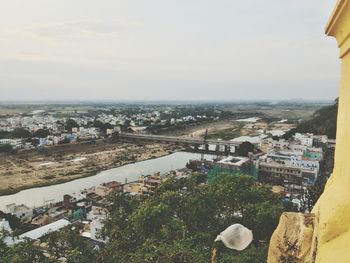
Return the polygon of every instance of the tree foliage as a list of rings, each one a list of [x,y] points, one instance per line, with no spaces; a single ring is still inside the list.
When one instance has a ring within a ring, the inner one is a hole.
[[[109,212],[100,235],[109,241],[99,250],[94,249],[94,245],[78,236],[79,230],[68,227],[58,232],[51,233],[43,240],[47,245],[47,252],[50,257],[43,257],[42,251],[35,247],[29,242],[23,243],[7,248],[0,244],[3,254],[0,258],[0,262],[24,262],[30,258],[35,262],[57,262],[61,258],[65,258],[66,262],[85,263],[90,262],[117,263],[149,263],[153,262],[164,263],[172,262],[177,263],[195,262],[199,263],[210,262],[211,252],[214,247],[218,249],[219,262],[256,263],[266,262],[268,242],[283,210],[283,206],[280,200],[266,187],[260,184],[252,177],[244,175],[234,176],[227,174],[220,174],[210,185],[206,183],[206,176],[199,174],[194,174],[188,178],[176,179],[169,179],[151,196],[130,196],[120,193],[109,197],[107,208]],[[242,253],[225,248],[222,243],[214,243],[216,236],[233,223],[240,223],[251,229],[254,235],[254,242]]]
[[[79,127],[78,123],[73,119],[68,119],[65,124],[65,129],[70,132],[72,131],[72,128]]]
[[[253,152],[255,147],[254,146],[254,145],[249,142],[244,142],[242,143],[241,143],[237,150],[237,154],[240,156],[248,156],[249,151],[250,152]]]
[[[79,233],[78,229],[74,228],[67,227],[62,230],[57,232],[50,233],[45,239],[48,245],[48,252],[54,259],[65,258],[67,263],[76,263],[74,262],[83,263],[91,263],[96,262],[97,253],[94,249],[93,245],[87,241],[79,237]]]
[[[42,251],[38,248],[34,246],[31,240],[27,240],[25,241],[17,244],[10,247],[7,247],[3,254],[0,254],[0,262],[7,263],[30,263],[28,262],[35,263],[48,263],[55,262],[44,256],[44,255]],[[1,240],[0,242],[0,248],[1,246]]]
[[[32,137],[32,135],[27,129],[21,128],[15,128],[11,133],[11,138],[28,138]]]
[[[46,138],[49,134],[50,136],[50,134],[49,130],[45,129],[38,129],[38,130],[34,132],[34,137],[42,138]]]
[[[155,262],[209,262],[211,250],[214,244],[215,237],[228,226],[235,223],[241,223],[254,231],[255,243],[243,253],[234,252],[223,247],[219,250],[222,262],[266,262],[267,244],[283,210],[283,206],[277,198],[273,195],[269,189],[257,183],[254,178],[247,176],[231,176],[223,174],[213,185],[203,184],[203,175],[194,175],[187,179],[176,180],[172,178],[162,185],[155,195],[148,198],[119,195],[110,200],[113,205],[109,208],[110,216],[106,221],[103,233],[109,240],[101,254],[102,262]]]
[[[11,145],[9,144],[4,144],[0,145],[0,153],[8,153],[12,151],[13,149]]]

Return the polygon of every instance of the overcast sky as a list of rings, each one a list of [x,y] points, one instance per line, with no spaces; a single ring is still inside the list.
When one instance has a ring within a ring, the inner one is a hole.
[[[334,99],[338,93],[340,71],[337,46],[334,39],[325,36],[324,29],[337,0],[141,0],[0,0],[0,100],[171,100],[196,100],[287,99],[297,98],[312,99]]]

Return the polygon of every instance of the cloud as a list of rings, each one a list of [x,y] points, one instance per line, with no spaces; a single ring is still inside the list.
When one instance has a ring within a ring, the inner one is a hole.
[[[76,38],[89,37],[99,35],[110,35],[117,34],[125,29],[139,26],[139,24],[126,21],[122,20],[103,20],[98,19],[94,20],[89,20],[73,21],[51,24],[37,24],[32,26],[25,30],[26,31],[37,35],[41,37],[58,37],[62,38],[71,37]]]

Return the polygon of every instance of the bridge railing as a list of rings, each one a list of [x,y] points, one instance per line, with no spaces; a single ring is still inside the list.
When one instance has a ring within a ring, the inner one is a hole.
[[[234,146],[238,146],[242,143],[230,141],[216,140],[206,140],[206,141],[199,139],[194,139],[179,137],[168,136],[158,135],[143,134],[123,133],[119,133],[119,136],[123,138],[132,138],[151,139],[165,141],[173,142],[177,142],[193,144],[206,144],[221,145]]]

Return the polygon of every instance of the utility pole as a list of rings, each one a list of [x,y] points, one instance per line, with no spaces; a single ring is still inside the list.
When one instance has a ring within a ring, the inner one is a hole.
[[[206,129],[206,130],[203,142],[203,146],[204,148],[201,155],[201,160],[203,163],[204,157],[204,153],[206,146],[207,139],[208,133],[208,129]]]
[[[205,173],[204,158],[204,154],[206,147],[207,140],[208,134],[208,129],[206,129],[206,130],[203,142],[203,148],[204,146],[201,156],[201,173],[203,174]]]

